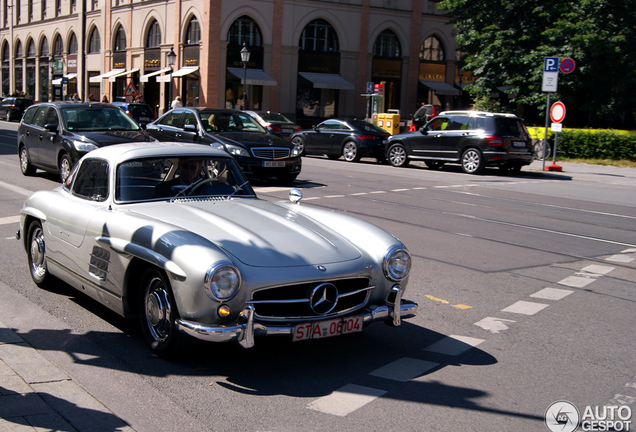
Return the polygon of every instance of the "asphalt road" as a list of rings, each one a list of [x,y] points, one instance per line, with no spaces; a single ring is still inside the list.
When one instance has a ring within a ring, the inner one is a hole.
[[[294,343],[286,339],[257,340],[255,348],[247,351],[234,344],[199,344],[187,358],[170,362],[150,355],[137,324],[122,319],[62,283],[52,291],[39,290],[29,278],[25,256],[14,236],[20,207],[30,191],[59,187],[58,177],[39,172],[33,177],[23,177],[19,172],[15,138],[16,124],[0,123],[0,309],[3,320],[136,431],[198,431],[449,431],[543,431],[546,411],[553,402],[566,400],[583,412],[587,406],[627,406],[636,409],[636,169],[563,164],[564,173],[542,172],[537,162],[514,177],[493,169],[480,176],[465,175],[457,165],[434,172],[419,164],[397,169],[368,160],[355,164],[321,158],[304,158],[302,172],[295,184],[305,194],[301,205],[316,206],[354,215],[387,229],[407,245],[415,258],[406,297],[420,303],[419,315],[397,329],[375,323],[362,333],[323,340]],[[260,181],[254,184],[261,199],[285,200],[289,189]]]

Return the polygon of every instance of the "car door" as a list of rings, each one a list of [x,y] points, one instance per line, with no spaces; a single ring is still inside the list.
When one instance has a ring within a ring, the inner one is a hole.
[[[449,118],[451,119],[445,130],[441,144],[438,157],[445,159],[459,160],[460,159],[463,146],[463,141],[473,134],[475,117],[472,117],[468,115],[453,115]]]
[[[57,167],[57,156],[62,143],[62,139],[60,135],[61,128],[59,120],[59,116],[57,110],[51,106],[48,109],[44,118],[42,126],[38,136],[39,144],[39,159],[41,164],[51,167]],[[51,129],[53,125],[56,125],[55,129]]]
[[[311,134],[308,140],[308,144],[314,153],[322,154],[327,153],[331,153],[332,142],[335,136],[336,131],[340,128],[340,122],[333,120],[328,120],[319,124],[315,129],[315,133]]]
[[[196,142],[199,137],[199,123],[197,119],[197,115],[191,111],[185,111],[182,117],[181,123],[179,129],[176,133],[175,136],[178,141],[189,142]]]
[[[185,110],[179,109],[173,109],[166,114],[157,122],[147,127],[147,131],[155,138],[160,141],[177,141],[180,139],[176,136],[181,130],[179,129],[181,118]]]
[[[451,120],[449,117],[445,116],[442,117],[438,116],[425,125],[420,131],[416,132],[409,138],[410,152],[415,159],[436,159],[441,157],[440,152],[442,147],[442,143],[448,126]]]
[[[44,105],[37,108],[37,111],[33,117],[33,120],[27,124],[24,124],[24,131],[23,140],[29,153],[29,157],[31,162],[36,165],[41,165],[40,158],[40,151],[43,144],[43,136],[45,120],[48,111],[50,107],[48,105]]]
[[[333,155],[338,155],[342,154],[342,145],[345,138],[353,133],[353,129],[347,125],[341,122],[337,122],[336,128],[332,129],[329,134],[326,140],[328,147],[327,153]]]

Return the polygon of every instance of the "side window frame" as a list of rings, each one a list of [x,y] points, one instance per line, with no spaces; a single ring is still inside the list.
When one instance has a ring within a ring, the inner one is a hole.
[[[73,195],[77,197],[88,201],[103,202],[107,200],[109,195],[109,165],[107,161],[102,159],[93,158],[83,162],[79,168],[75,176],[75,180],[72,185],[71,190]]]

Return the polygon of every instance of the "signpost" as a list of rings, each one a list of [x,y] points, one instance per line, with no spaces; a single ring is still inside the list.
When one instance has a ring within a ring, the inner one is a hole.
[[[562,124],[561,123],[565,117],[566,113],[566,109],[564,104],[559,101],[553,104],[550,109],[550,118],[552,121],[551,129],[555,134],[553,158],[552,164],[545,168],[549,171],[562,171],[562,167],[556,165],[556,158],[558,135],[562,128]],[[547,132],[546,135],[547,138]]]
[[[543,80],[542,91],[548,93],[546,110],[550,109],[550,100],[551,92],[557,91],[559,67],[559,57],[544,57],[543,74]],[[544,156],[545,154],[545,146],[547,145],[548,133],[548,112],[546,112],[545,132],[544,143]],[[545,170],[545,157],[543,160],[543,170]]]

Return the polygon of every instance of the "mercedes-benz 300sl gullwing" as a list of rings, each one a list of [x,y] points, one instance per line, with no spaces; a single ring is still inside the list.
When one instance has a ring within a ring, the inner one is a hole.
[[[301,192],[292,188],[289,203],[259,199],[234,159],[225,152],[197,144],[139,143],[109,146],[92,151],[80,160],[62,186],[52,191],[37,191],[27,199],[21,211],[21,228],[16,235],[25,247],[31,278],[40,287],[64,281],[125,317],[138,318],[152,350],[159,355],[178,354],[193,338],[214,342],[236,341],[248,348],[253,346],[256,337],[282,335],[295,342],[357,332],[376,320],[395,326],[416,314],[418,304],[404,299],[412,258],[403,243],[387,232],[368,222],[335,212],[300,205]]]

